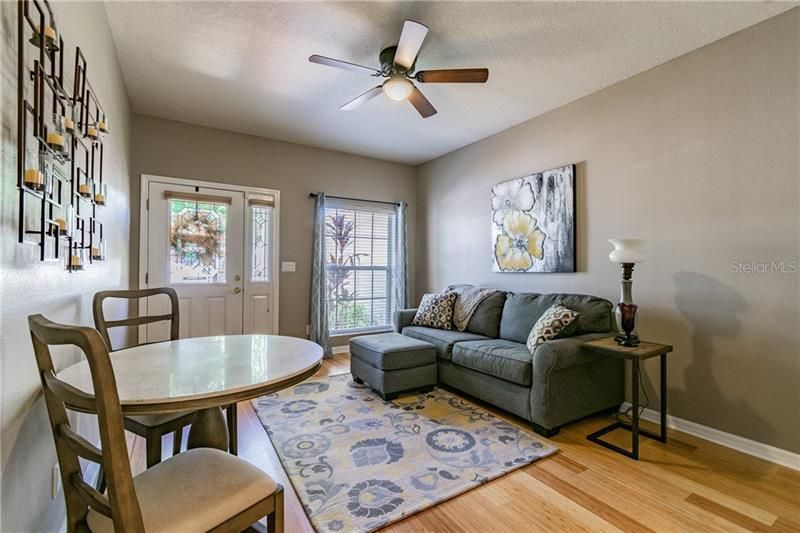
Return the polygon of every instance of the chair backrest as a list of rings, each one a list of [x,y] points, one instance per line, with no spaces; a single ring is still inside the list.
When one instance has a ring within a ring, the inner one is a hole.
[[[111,328],[127,326],[138,326],[163,321],[170,321],[170,340],[177,340],[179,336],[179,329],[180,321],[178,296],[174,289],[166,287],[159,288],[126,290],[116,290],[102,291],[95,294],[93,300],[93,313],[95,326],[106,343],[109,351],[114,351],[110,339],[108,330]],[[118,298],[132,300],[156,295],[166,295],[170,298],[171,310],[169,314],[131,317],[125,319],[112,321],[106,320],[103,310],[103,302],[109,298]]]
[[[106,346],[97,331],[88,327],[64,325],[53,322],[38,314],[27,318],[60,468],[67,513],[68,532],[87,531],[86,518],[90,508],[112,519],[117,532],[144,532],[140,507],[135,493],[123,427],[123,419],[113,370]],[[87,394],[56,378],[50,348],[54,345],[74,345],[82,350],[87,359],[93,383],[94,395]],[[71,429],[67,415],[68,408],[97,415],[102,451]],[[83,480],[79,457],[102,465],[106,476],[108,499]]]

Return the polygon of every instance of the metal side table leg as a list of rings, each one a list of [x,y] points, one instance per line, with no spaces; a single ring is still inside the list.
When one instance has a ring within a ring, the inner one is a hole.
[[[660,431],[660,441],[666,443],[667,441],[667,393],[667,353],[663,353],[660,357],[660,422],[661,426]]]
[[[639,361],[635,358],[632,362],[632,414],[631,418],[632,446],[631,457],[637,461],[639,458]]]

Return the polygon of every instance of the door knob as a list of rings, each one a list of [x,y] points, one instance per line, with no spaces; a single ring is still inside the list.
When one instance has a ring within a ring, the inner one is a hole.
[[[234,289],[234,293],[237,294],[241,292],[243,290],[239,287],[235,287]]]

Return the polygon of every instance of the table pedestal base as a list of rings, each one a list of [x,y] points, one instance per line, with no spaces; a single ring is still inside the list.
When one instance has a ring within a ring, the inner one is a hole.
[[[227,424],[221,408],[215,407],[197,411],[194,415],[188,436],[187,449],[202,448],[215,448],[227,452],[229,443],[229,434]]]

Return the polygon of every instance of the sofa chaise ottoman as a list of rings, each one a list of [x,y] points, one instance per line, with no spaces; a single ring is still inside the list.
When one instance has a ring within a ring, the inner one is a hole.
[[[433,388],[437,380],[436,351],[435,346],[427,342],[396,333],[387,333],[383,334],[359,336],[350,340],[351,374],[357,383],[366,383],[380,394],[384,400],[391,400],[403,393],[414,391],[427,391]]]

